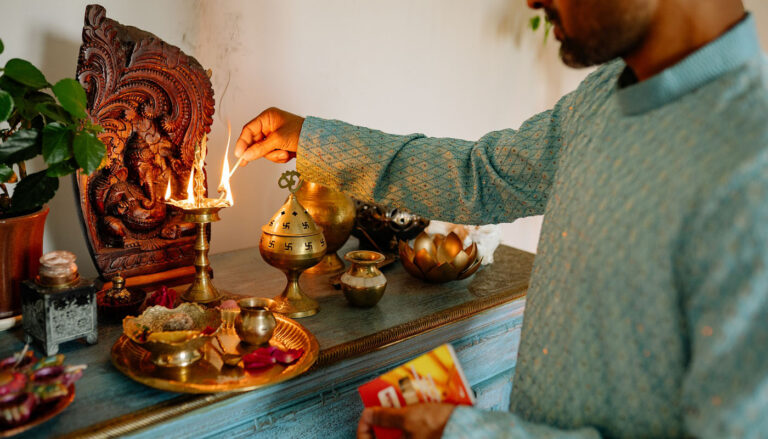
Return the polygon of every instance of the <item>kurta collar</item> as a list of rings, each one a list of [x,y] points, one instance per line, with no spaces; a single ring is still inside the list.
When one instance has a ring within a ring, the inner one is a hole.
[[[626,115],[638,115],[665,105],[702,86],[728,72],[744,64],[761,52],[756,26],[752,14],[747,14],[743,20],[718,38],[690,55],[681,61],[650,78],[641,82],[632,81],[634,74],[627,67],[617,86],[617,98],[622,111]],[[624,86],[629,80],[633,84]]]

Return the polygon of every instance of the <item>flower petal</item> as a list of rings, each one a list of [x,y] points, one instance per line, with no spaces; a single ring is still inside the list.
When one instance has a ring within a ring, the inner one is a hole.
[[[418,254],[419,250],[425,250],[434,260],[436,253],[436,249],[433,241],[426,232],[422,232],[415,238],[413,249],[414,253]]]
[[[478,258],[463,272],[459,274],[459,279],[464,279],[470,276],[476,272],[479,268],[481,266],[482,258]]]
[[[401,262],[406,271],[412,275],[418,278],[424,278],[424,274],[420,270],[415,264],[412,259],[405,257],[401,253]]]
[[[427,280],[437,283],[451,281],[457,279],[458,271],[454,267],[449,264],[442,264],[432,268],[426,275]]]
[[[446,238],[438,250],[438,254],[443,253],[446,262],[451,261],[463,248],[463,244],[460,238],[452,231]]]
[[[426,249],[420,248],[416,253],[414,260],[415,265],[419,268],[421,272],[425,274],[429,272],[431,269],[437,265],[436,261],[434,259]]]
[[[458,253],[450,262],[451,264],[457,271],[459,273],[463,271],[470,265],[473,260],[469,259],[469,255],[463,250],[458,252]]]

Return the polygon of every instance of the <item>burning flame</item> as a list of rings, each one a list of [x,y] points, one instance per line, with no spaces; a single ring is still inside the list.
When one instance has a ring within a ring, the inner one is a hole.
[[[231,177],[228,155],[231,138],[231,126],[228,121],[228,137],[222,172],[222,177],[218,188],[218,192],[224,192],[216,199],[205,197],[205,181],[203,167],[207,149],[206,144],[207,138],[204,136],[201,142],[195,149],[195,157],[193,165],[190,171],[186,193],[187,197],[183,200],[176,200],[172,199],[171,182],[169,178],[165,194],[165,199],[167,203],[182,209],[194,209],[203,207],[220,208],[228,207],[232,206],[234,202],[229,181]]]
[[[187,197],[184,202],[190,205],[195,206],[194,183],[194,176],[195,172],[194,167],[190,170],[190,175],[187,187]]]
[[[231,138],[231,125],[229,121],[227,122],[228,132],[228,138],[224,158],[222,169],[221,179],[220,183],[218,187],[218,192],[224,192],[225,200],[230,206],[234,204],[230,182],[231,173],[230,172],[230,166],[228,160],[229,149]]]
[[[166,192],[165,190],[164,200],[170,200],[171,198],[171,177],[170,179],[169,177]]]

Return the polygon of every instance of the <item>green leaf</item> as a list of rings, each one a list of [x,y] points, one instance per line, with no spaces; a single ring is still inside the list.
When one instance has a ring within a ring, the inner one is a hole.
[[[33,91],[24,96],[26,99],[36,104],[41,103],[56,103],[55,98],[49,94],[39,91]]]
[[[14,212],[20,212],[32,210],[42,206],[54,196],[59,184],[58,178],[50,177],[46,175],[47,171],[43,170],[29,175],[19,181],[19,183],[15,186],[11,201],[11,210]]]
[[[1,144],[0,145],[0,163],[4,163],[9,164],[16,163],[33,158],[41,152],[41,148],[40,133],[34,129],[19,130]]]
[[[40,103],[35,106],[35,109],[49,120],[61,122],[65,124],[72,124],[73,122],[72,116],[62,107],[59,105],[54,103],[44,102],[45,103]]]
[[[4,45],[2,39],[0,39],[0,55],[4,50]]]
[[[63,176],[68,175],[76,171],[76,167],[72,164],[70,160],[61,162],[50,165],[46,171],[46,175],[50,177],[59,177]]]
[[[76,118],[84,119],[87,118],[86,108],[87,102],[86,94],[80,83],[70,78],[66,78],[59,81],[53,86],[53,90],[61,105],[65,109]]]
[[[14,101],[17,109],[19,113],[24,120],[31,120],[35,118],[39,113],[36,108],[36,104],[23,97],[15,97]]]
[[[47,87],[49,85],[43,74],[33,65],[28,61],[16,58],[12,58],[6,64],[4,70],[6,75],[20,83],[36,89]]]
[[[14,102],[11,94],[7,93],[6,91],[0,90],[0,122],[6,121],[10,116],[14,107]]]
[[[535,16],[530,19],[529,24],[532,30],[536,31],[539,27],[541,22],[541,17],[539,16]]]
[[[6,75],[0,76],[0,89],[4,90],[11,94],[15,98],[19,97],[23,97],[28,91],[32,91],[33,89],[22,84],[12,79]]]
[[[105,155],[105,148],[103,144],[97,137],[90,133],[84,132],[80,132],[75,135],[73,146],[74,155],[79,167],[82,168],[84,173],[89,175],[99,167]]]
[[[12,168],[9,166],[4,164],[0,164],[0,183],[4,183],[8,181],[14,176],[14,172]]]
[[[104,132],[104,128],[100,125],[96,124],[89,124],[89,125],[86,129],[87,131],[92,133],[97,134]]]
[[[72,147],[73,143],[72,136],[72,132],[64,125],[58,122],[52,122],[44,127],[43,131],[42,148],[42,154],[45,161],[49,165],[65,161],[72,157]]]

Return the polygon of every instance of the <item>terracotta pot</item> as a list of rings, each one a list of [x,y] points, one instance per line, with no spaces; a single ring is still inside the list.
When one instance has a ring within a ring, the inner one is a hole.
[[[341,192],[333,190],[316,183],[304,181],[296,193],[296,197],[301,204],[309,213],[317,225],[323,229],[323,234],[327,243],[327,251],[322,260],[316,265],[306,270],[307,273],[321,274],[326,273],[337,273],[344,270],[345,264],[335,252],[340,249],[348,239],[354,225],[356,211],[353,200]]]
[[[40,210],[31,214],[4,219],[0,219],[0,262],[0,318],[7,318],[21,313],[20,289],[20,281],[34,278],[39,268],[39,260],[42,255],[42,246],[45,221],[49,211],[49,207],[45,206]]]

